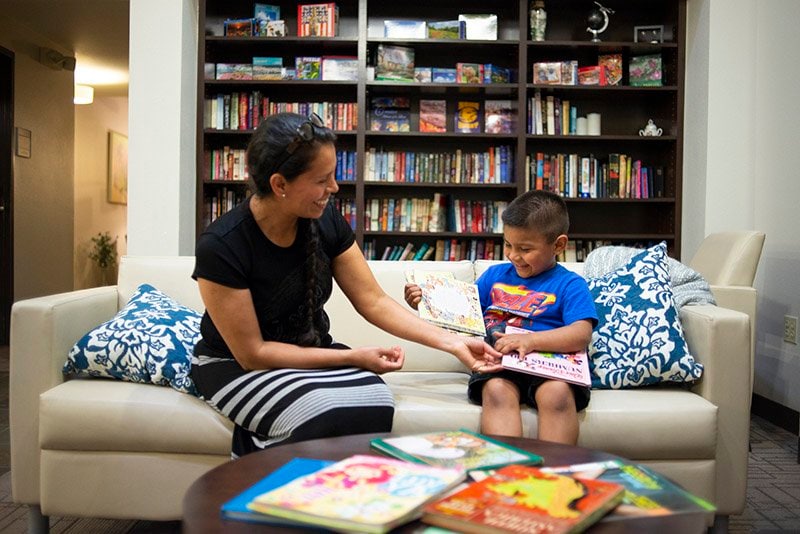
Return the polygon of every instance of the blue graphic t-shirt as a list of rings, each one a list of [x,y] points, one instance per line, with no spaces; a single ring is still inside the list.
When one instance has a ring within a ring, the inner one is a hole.
[[[476,282],[479,289],[480,301],[489,340],[493,339],[492,333],[497,331],[504,332],[506,324],[534,331],[550,330],[574,323],[579,320],[590,320],[593,326],[597,324],[597,315],[592,296],[584,278],[559,264],[544,272],[529,278],[520,277],[511,263],[505,263],[492,266],[483,273]]]

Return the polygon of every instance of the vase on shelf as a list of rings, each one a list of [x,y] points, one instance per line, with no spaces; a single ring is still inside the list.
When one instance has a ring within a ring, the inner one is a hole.
[[[544,41],[547,22],[547,14],[545,9],[543,0],[533,0],[530,11],[530,31],[531,39],[535,41]]]

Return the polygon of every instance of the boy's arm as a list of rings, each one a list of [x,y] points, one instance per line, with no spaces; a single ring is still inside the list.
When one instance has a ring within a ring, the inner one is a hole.
[[[495,349],[504,354],[515,352],[525,354],[533,351],[544,352],[575,352],[585,350],[590,342],[593,326],[591,320],[579,320],[565,326],[550,330],[530,332],[525,334],[512,334],[496,333],[497,339],[495,343]]]

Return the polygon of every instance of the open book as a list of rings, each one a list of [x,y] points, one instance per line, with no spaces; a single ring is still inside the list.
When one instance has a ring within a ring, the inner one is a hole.
[[[587,353],[583,351],[570,353],[549,353],[536,351],[523,355],[515,353],[504,355],[501,363],[504,368],[556,380],[560,380],[588,387],[591,383]],[[506,326],[505,334],[525,334],[531,331],[512,326]]]
[[[419,285],[422,291],[422,297],[418,307],[419,316],[432,324],[458,332],[480,336],[486,336],[478,289],[475,284],[455,279],[451,273],[416,269],[406,273],[407,281]]]

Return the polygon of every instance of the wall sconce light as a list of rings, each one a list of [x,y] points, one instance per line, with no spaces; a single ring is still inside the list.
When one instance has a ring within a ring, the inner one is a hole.
[[[74,71],[76,67],[76,58],[64,55],[55,50],[44,47],[39,48],[39,62],[46,66],[55,70],[63,70]]]
[[[86,85],[82,85],[76,84],[74,87],[74,98],[73,100],[74,104],[79,105],[91,104],[93,101],[94,91],[93,87]]]

